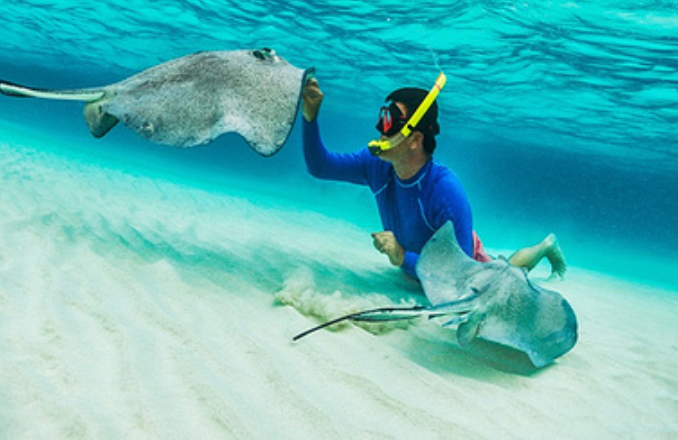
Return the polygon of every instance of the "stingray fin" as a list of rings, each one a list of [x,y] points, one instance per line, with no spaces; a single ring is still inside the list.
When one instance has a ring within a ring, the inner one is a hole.
[[[98,99],[97,101],[91,102],[85,105],[84,112],[84,116],[89,129],[94,137],[99,138],[103,136],[115,126],[119,122],[118,118],[103,110],[102,102]]]
[[[426,244],[422,250],[416,268],[417,274],[421,281],[426,296],[434,306],[461,298],[468,293],[468,280],[476,273],[484,269],[483,264],[475,261],[463,252],[457,242],[453,223],[448,221],[440,228]]]
[[[462,347],[469,345],[473,339],[477,337],[479,333],[480,327],[484,317],[484,314],[480,313],[475,313],[468,319],[464,323],[460,324],[457,330],[457,339],[459,343]]]
[[[246,134],[240,133],[251,148],[263,157],[269,157],[277,153],[287,142],[290,136],[295,123],[299,108],[301,104],[303,88],[309,80],[315,76],[316,69],[312,67],[303,71],[298,89],[295,89],[295,99],[288,101],[285,99],[277,99],[275,107],[280,109],[280,114],[287,114],[287,117],[277,115],[259,126],[258,130]],[[265,80],[261,85],[265,87]]]
[[[0,92],[6,96],[19,97],[28,97],[59,100],[70,100],[90,102],[102,98],[105,93],[100,90],[77,90],[55,91],[32,88],[5,81],[0,80]]]

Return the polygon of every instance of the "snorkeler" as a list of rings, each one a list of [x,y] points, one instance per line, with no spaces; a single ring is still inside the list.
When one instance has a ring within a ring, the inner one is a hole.
[[[388,257],[391,263],[416,278],[415,266],[422,248],[435,232],[448,221],[452,222],[457,240],[462,250],[477,261],[485,262],[492,260],[484,251],[482,243],[473,230],[470,203],[456,174],[432,157],[436,147],[435,136],[439,133],[438,108],[435,98],[444,85],[445,78],[442,73],[430,92],[417,88],[401,88],[391,93],[386,99],[389,105],[381,108],[376,128],[381,134],[380,139],[370,142],[369,147],[353,153],[343,154],[328,152],[321,139],[317,118],[324,95],[315,79],[310,80],[303,89],[302,99],[304,156],[310,173],[316,178],[348,182],[368,186],[375,196],[384,231],[372,233],[374,247]],[[531,270],[545,257],[551,263],[552,276],[564,276],[566,264],[555,234],[551,234],[538,244],[518,250],[508,260],[513,265]]]

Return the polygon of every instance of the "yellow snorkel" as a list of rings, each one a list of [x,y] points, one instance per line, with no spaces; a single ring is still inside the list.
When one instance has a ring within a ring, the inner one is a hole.
[[[398,133],[387,140],[373,140],[368,145],[369,151],[374,155],[378,155],[383,151],[388,150],[401,143],[404,139],[408,137],[431,106],[446,83],[446,75],[441,71],[434,85],[412,116]]]

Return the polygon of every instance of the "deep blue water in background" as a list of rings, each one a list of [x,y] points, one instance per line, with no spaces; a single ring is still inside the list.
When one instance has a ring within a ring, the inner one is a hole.
[[[112,83],[160,62],[200,50],[229,50],[269,46],[298,67],[316,66],[318,78],[326,95],[321,117],[324,140],[334,150],[347,151],[362,147],[373,137],[376,113],[388,91],[408,84],[428,88],[442,68],[449,80],[440,98],[442,131],[437,157],[460,174],[473,203],[476,228],[489,247],[514,248],[538,239],[550,231],[558,232],[570,262],[678,285],[675,274],[661,263],[676,261],[678,232],[678,1],[422,1],[415,3],[388,1],[257,1],[239,2],[208,0],[99,2],[43,0],[6,1],[1,4],[3,50],[0,54],[0,78],[45,88],[77,88]],[[360,189],[315,181],[307,175],[301,154],[299,126],[286,147],[274,158],[262,159],[234,136],[225,136],[210,147],[180,150],[149,144],[120,126],[102,140],[92,140],[81,117],[81,104],[0,98],[1,118],[27,125],[66,140],[80,154],[92,155],[92,159],[122,166],[146,166],[148,171],[169,174],[226,192],[231,184],[277,195],[281,204],[305,198],[331,200],[317,208],[376,230],[378,223],[371,196]]]

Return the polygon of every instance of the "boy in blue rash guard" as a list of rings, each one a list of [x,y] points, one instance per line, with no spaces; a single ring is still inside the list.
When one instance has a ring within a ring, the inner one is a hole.
[[[436,143],[435,136],[439,131],[437,119],[438,108],[434,101],[408,137],[397,134],[428,94],[424,89],[405,88],[394,91],[385,101],[392,101],[388,108],[383,108],[377,128],[381,133],[381,141],[391,141],[391,148],[373,152],[367,149],[352,153],[340,154],[329,152],[322,143],[317,118],[323,95],[316,80],[310,80],[304,88],[302,105],[304,154],[309,172],[316,178],[349,182],[368,186],[374,194],[384,230],[372,234],[375,249],[388,256],[391,263],[416,278],[415,268],[420,251],[433,234],[449,220],[453,223],[457,240],[464,253],[479,261],[490,261],[473,229],[470,203],[457,176],[445,166],[432,158]],[[519,250],[508,259],[512,264],[531,270],[545,256],[551,262],[553,274],[562,276],[566,268],[556,237],[552,234],[537,245]]]

